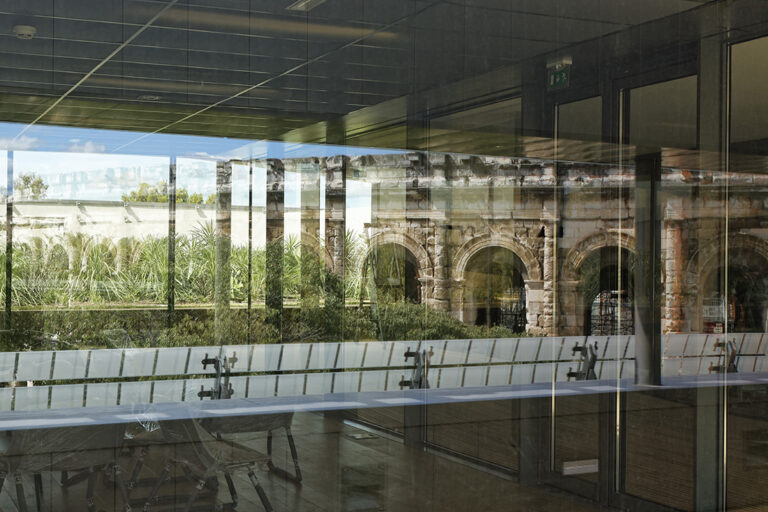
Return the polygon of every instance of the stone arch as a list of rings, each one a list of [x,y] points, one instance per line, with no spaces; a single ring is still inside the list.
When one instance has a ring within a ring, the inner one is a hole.
[[[368,277],[368,261],[376,249],[390,245],[402,247],[405,251],[413,257],[416,277],[418,290],[418,300],[422,303],[431,298],[432,294],[431,286],[431,282],[433,270],[431,259],[425,248],[411,237],[405,234],[396,232],[380,232],[373,235],[369,240],[368,247],[364,254],[362,268],[362,280],[365,281]]]
[[[563,264],[562,279],[567,280],[578,280],[580,271],[583,264],[591,254],[598,250],[608,247],[615,247],[628,250],[631,254],[636,254],[636,245],[634,237],[625,233],[607,232],[601,232],[583,239],[574,246],[568,253]]]
[[[34,253],[38,258],[42,260],[43,255],[47,250],[49,245],[49,241],[45,239],[41,236],[32,236],[27,241],[27,246],[29,247],[30,251]]]
[[[462,320],[470,324],[490,326],[502,326],[517,332],[524,332],[528,323],[527,313],[528,311],[530,282],[525,279],[527,272],[521,258],[509,248],[492,245],[474,252],[463,270],[463,279],[459,286],[462,290],[461,302],[462,310]]]
[[[562,334],[573,335],[583,335],[587,327],[587,317],[591,317],[591,313],[587,313],[587,308],[592,306],[586,302],[592,299],[586,299],[582,281],[582,273],[585,262],[592,256],[607,248],[612,248],[629,252],[634,255],[636,251],[635,239],[631,235],[614,231],[600,231],[584,238],[574,245],[567,254],[563,262],[558,285],[559,292],[558,296],[559,312],[558,322],[562,327]]]
[[[485,234],[474,238],[466,242],[458,249],[454,267],[455,269],[454,275],[456,280],[460,282],[464,280],[464,275],[467,265],[473,256],[481,250],[492,247],[498,247],[507,249],[514,253],[522,262],[525,268],[526,274],[524,278],[529,281],[538,281],[542,279],[542,273],[541,266],[535,252],[531,249],[523,245],[511,238],[494,234]]]
[[[687,263],[686,275],[689,283],[693,283],[701,285],[711,273],[715,270],[716,266],[712,265],[722,254],[723,248],[723,237],[720,237],[716,243],[708,244],[695,252]],[[768,262],[768,242],[760,238],[750,235],[739,233],[735,233],[728,236],[728,250],[743,249],[752,251],[763,258]],[[699,268],[708,269],[704,272],[699,272]]]
[[[468,315],[466,299],[466,270],[473,257],[483,250],[491,248],[499,248],[508,250],[518,258],[522,264],[523,278],[525,285],[525,305],[526,311],[531,312],[532,302],[541,302],[536,298],[541,294],[543,273],[536,251],[522,244],[510,237],[495,233],[487,233],[468,240],[457,249],[453,270],[454,286],[452,292],[452,302],[457,305],[455,309],[462,321],[471,321]],[[535,328],[536,321],[530,317],[526,322],[526,329]]]
[[[723,269],[724,236],[716,238],[715,242],[699,248],[689,259],[686,270],[686,282],[689,295],[686,302],[691,309],[690,314],[692,326],[695,330],[706,330],[706,319],[703,314],[707,292],[712,279],[716,279],[716,274]],[[753,280],[760,281],[765,267],[768,263],[768,242],[752,235],[737,233],[729,234],[727,241],[729,252],[745,254],[756,258],[754,272]],[[768,311],[762,311],[762,324],[768,323]],[[768,292],[768,282],[761,282],[764,291]],[[730,260],[726,266],[730,268],[735,265]],[[764,310],[768,308],[768,302],[760,306]],[[735,277],[728,282],[733,283],[738,282]],[[761,330],[768,328],[766,325],[762,325]]]
[[[573,304],[581,304],[581,310],[575,313],[582,315],[583,335],[595,335],[634,334],[634,254],[626,248],[615,245],[610,245],[591,251],[580,266],[578,283],[574,288],[579,297]]]
[[[56,271],[69,271],[69,253],[62,243],[55,242],[50,245],[48,253],[48,264]]]
[[[363,261],[367,261],[376,247],[388,244],[393,244],[402,246],[414,256],[417,262],[417,275],[419,279],[425,279],[431,276],[432,267],[431,259],[425,248],[411,237],[403,233],[391,232],[380,232],[373,235],[369,240],[369,246],[365,252]],[[364,278],[366,270],[364,264],[363,273]]]

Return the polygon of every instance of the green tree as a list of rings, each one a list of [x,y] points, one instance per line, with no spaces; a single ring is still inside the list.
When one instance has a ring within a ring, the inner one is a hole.
[[[189,194],[186,189],[182,188],[178,188],[176,192],[176,203],[187,203],[189,199]]]
[[[215,204],[216,200],[216,193],[209,195],[205,202],[206,205],[211,205]]]
[[[126,202],[168,202],[168,184],[164,181],[160,181],[155,186],[147,183],[140,183],[137,189],[122,195],[122,200]],[[177,188],[176,193],[176,203],[202,204],[202,195],[198,193],[191,194],[184,188]]]
[[[23,174],[14,180],[14,194],[20,199],[33,199],[33,200],[46,198],[49,186],[43,179],[43,178],[34,173],[27,174]]]
[[[167,202],[167,183],[161,180],[157,185],[153,185],[146,183],[140,183],[137,189],[121,196],[124,202]]]

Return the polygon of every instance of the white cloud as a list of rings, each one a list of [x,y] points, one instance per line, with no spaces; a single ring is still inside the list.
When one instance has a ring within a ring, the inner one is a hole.
[[[73,144],[67,150],[71,152],[94,153],[101,153],[106,151],[106,146],[102,144],[99,144],[89,140],[82,144],[79,144],[79,139],[72,139]]]
[[[8,138],[0,138],[0,149],[7,150],[28,150],[36,148],[40,145],[39,139],[32,137],[23,136],[14,139]]]

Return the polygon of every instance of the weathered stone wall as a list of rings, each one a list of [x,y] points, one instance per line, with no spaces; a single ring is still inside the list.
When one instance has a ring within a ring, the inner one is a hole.
[[[560,166],[557,188],[552,163],[523,159],[430,154],[428,160],[414,155],[390,155],[353,159],[350,166],[364,169],[365,179],[376,184],[377,198],[372,207],[371,239],[392,240],[393,234],[422,245],[433,268],[420,270],[423,301],[435,308],[450,311],[461,319],[467,314],[463,296],[468,284],[464,271],[473,254],[485,247],[501,247],[511,250],[523,261],[526,290],[527,328],[531,333],[573,335],[585,333],[585,310],[591,306],[582,289],[584,278],[582,265],[589,255],[606,247],[621,247],[626,255],[634,253],[633,174],[611,166],[581,165]],[[701,300],[702,275],[723,263],[714,261],[723,245],[725,215],[721,184],[711,178],[711,174],[666,171],[660,201],[662,216],[662,260],[658,269],[662,274],[662,325],[665,332],[702,331]],[[768,230],[762,227],[764,192],[755,190],[755,177],[732,180],[728,215],[732,228],[737,225],[753,251],[766,253]],[[634,262],[625,261],[621,271],[632,274]]]
[[[327,268],[344,280],[345,231],[348,227],[347,192],[349,181],[364,181],[371,186],[370,222],[367,228],[368,251],[382,244],[400,244],[414,257],[420,302],[469,322],[475,320],[477,304],[469,299],[473,278],[467,270],[482,250],[495,246],[512,252],[517,258],[524,283],[527,331],[539,334],[578,335],[586,332],[587,312],[597,291],[588,289],[587,284],[596,282],[594,258],[604,248],[621,248],[621,271],[632,275],[635,254],[633,182],[632,170],[593,165],[559,164],[557,174],[551,162],[511,158],[483,157],[437,153],[400,153],[367,156],[270,160],[262,163],[267,167],[267,204],[253,213],[254,244],[258,244],[256,233],[266,233],[265,241],[276,246],[272,258],[279,271],[282,261],[281,247],[288,215],[300,216],[302,247],[323,248]],[[727,202],[724,183],[716,174],[665,169],[659,199],[662,253],[658,269],[662,277],[662,327],[665,332],[699,332],[705,329],[704,307],[709,294],[726,292],[716,287],[717,271],[731,265],[749,266],[762,275],[768,266],[768,177],[745,174],[729,176]],[[35,237],[80,232],[116,239],[129,236],[164,236],[168,229],[168,205],[135,203],[20,201],[14,204],[14,240],[26,243]],[[214,206],[178,204],[176,210],[177,234],[183,234],[202,223],[215,221]],[[302,173],[302,212],[285,206],[285,172]],[[248,207],[232,206],[232,245],[243,245],[247,242]],[[282,302],[279,273],[267,276],[269,303],[277,310]],[[325,176],[325,187],[321,188],[320,176]]]

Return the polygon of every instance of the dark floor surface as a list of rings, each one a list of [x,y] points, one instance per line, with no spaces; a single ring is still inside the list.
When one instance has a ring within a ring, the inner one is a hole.
[[[597,505],[583,499],[546,487],[521,486],[511,478],[456,460],[407,447],[396,439],[367,432],[323,414],[305,413],[295,415],[293,426],[304,481],[299,485],[270,472],[264,463],[257,466],[256,473],[275,511],[440,511],[590,511],[600,509]],[[86,511],[86,481],[67,488],[61,486],[59,473],[44,473],[43,478],[43,499],[41,510],[47,512]],[[178,469],[177,473],[160,491],[161,500],[149,509],[153,511],[181,510],[195,484]],[[132,510],[142,510],[143,500],[164,464],[164,450],[149,450],[138,485],[131,492]],[[217,490],[215,481],[209,482],[192,510],[227,510],[231,499],[224,477],[219,474]],[[233,472],[233,479],[239,495],[238,511],[263,511],[260,500],[245,471]],[[123,510],[122,501],[111,483],[100,478],[96,486],[96,504],[98,509],[110,512]],[[10,477],[0,494],[0,511],[17,512],[17,497]],[[290,468],[290,455],[284,434],[275,438],[276,463]],[[266,452],[266,434],[240,434],[236,440],[259,451]],[[25,481],[25,493],[30,512],[36,510],[33,482],[30,476]],[[124,453],[121,460],[128,475],[133,461],[129,453]]]

